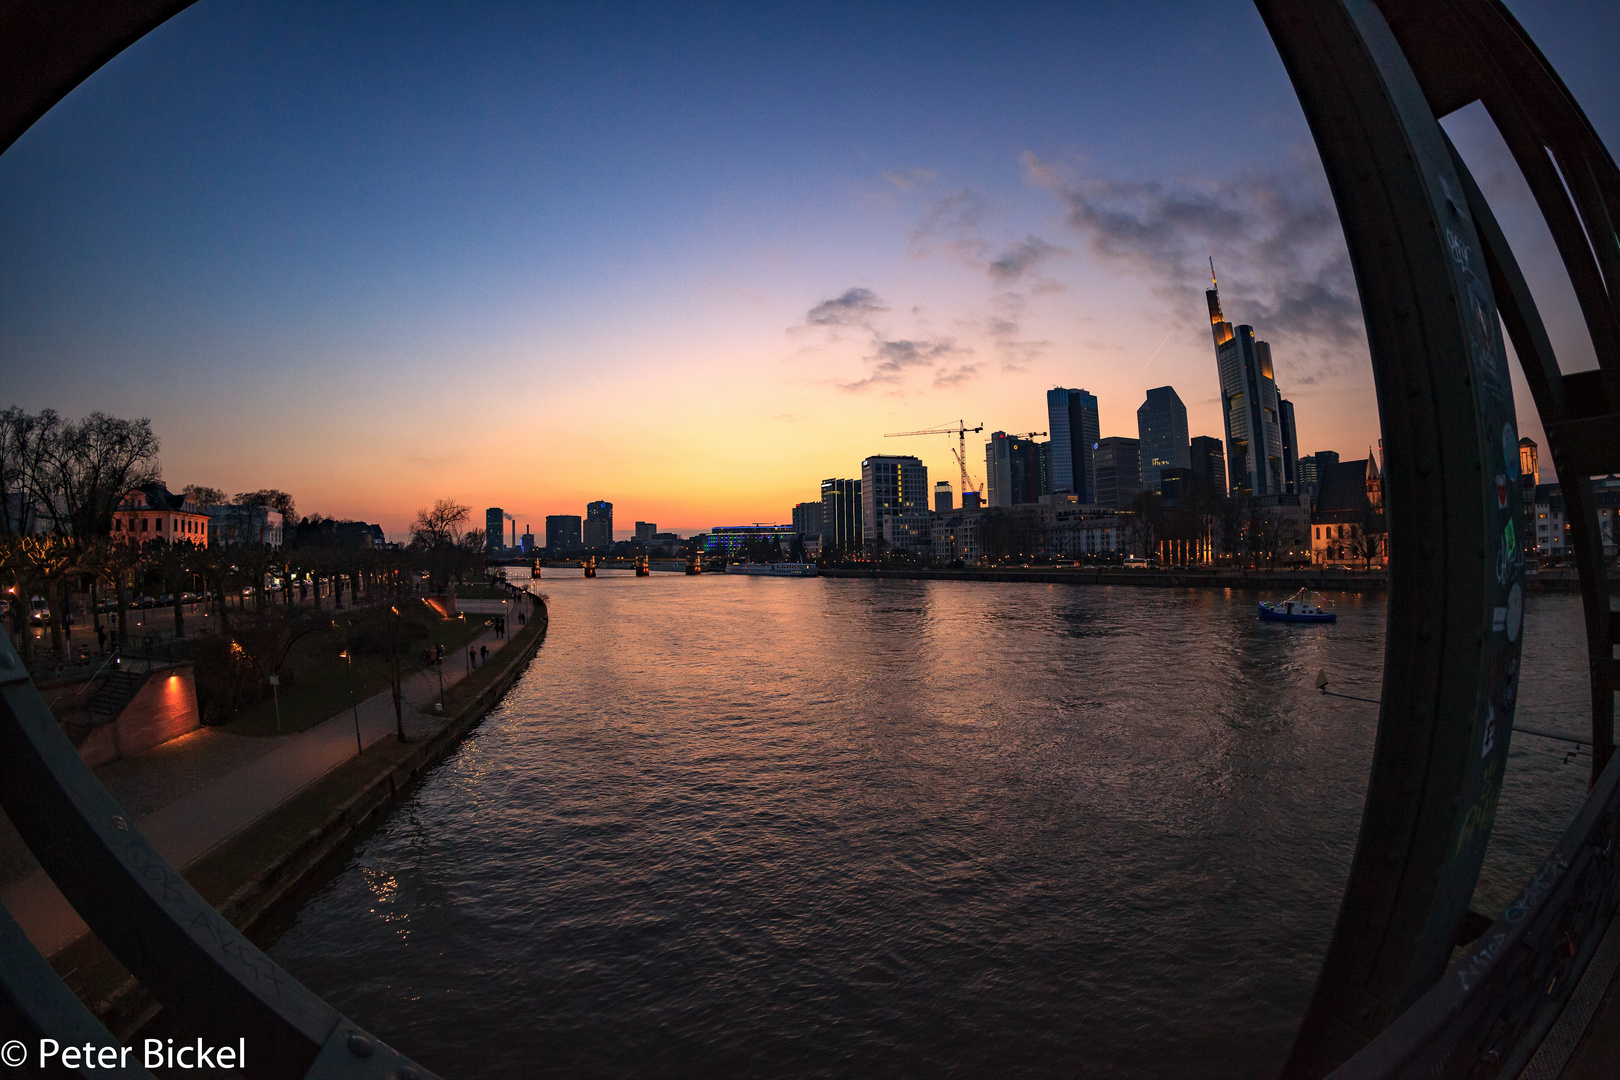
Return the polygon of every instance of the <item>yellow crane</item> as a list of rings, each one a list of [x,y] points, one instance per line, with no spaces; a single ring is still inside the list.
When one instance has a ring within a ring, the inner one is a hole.
[[[958,462],[960,470],[960,495],[964,496],[970,489],[982,498],[983,492],[982,485],[972,484],[965,456],[965,437],[967,433],[978,433],[984,430],[982,422],[972,428],[967,428],[964,422],[959,419],[957,428],[941,428],[895,433],[886,433],[884,437],[899,437],[944,434],[954,434],[958,436],[958,447],[952,450]]]

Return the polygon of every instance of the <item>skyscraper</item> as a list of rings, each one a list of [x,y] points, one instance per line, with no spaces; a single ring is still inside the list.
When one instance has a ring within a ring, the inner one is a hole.
[[[1140,482],[1143,490],[1160,492],[1160,471],[1166,468],[1190,468],[1190,458],[1187,413],[1183,403],[1171,386],[1148,389],[1144,403],[1136,410],[1140,449]]]
[[[949,482],[941,480],[935,483],[933,491],[933,508],[936,513],[948,513],[954,509],[954,492]]]
[[[822,502],[801,502],[794,506],[791,516],[794,533],[802,537],[820,536],[822,532]]]
[[[604,500],[587,503],[585,519],[583,526],[583,543],[587,548],[606,549],[613,543],[613,504]]]
[[[1240,496],[1281,494],[1285,492],[1284,456],[1278,392],[1268,342],[1255,340],[1252,326],[1238,325],[1235,329],[1222,314],[1215,280],[1212,274],[1212,287],[1206,293],[1218,364],[1226,439],[1226,457],[1231,494]]]
[[[576,515],[548,515],[545,519],[545,531],[546,545],[551,554],[577,549],[582,543],[581,517]]]
[[[502,545],[504,530],[504,512],[502,508],[496,507],[486,508],[486,520],[484,542],[486,552],[496,552]]]
[[[1096,487],[1093,447],[1101,436],[1097,398],[1082,389],[1054,388],[1047,392],[1051,454],[1050,493],[1067,492],[1078,495],[1082,504],[1094,504]]]
[[[881,538],[894,547],[911,547],[926,539],[928,501],[927,469],[918,457],[906,456],[876,456],[863,460],[861,486],[863,541],[874,541]]]
[[[1140,475],[1141,462],[1146,456],[1140,449],[1139,440],[1117,436],[1100,439],[1095,446],[1095,466],[1097,481],[1096,505],[1117,509],[1128,509],[1135,498],[1144,488]]]
[[[1222,440],[1214,437],[1200,436],[1190,439],[1190,461],[1195,483],[1217,493],[1224,495],[1227,490],[1227,478]]]
[[[635,540],[644,543],[648,542],[652,540],[657,531],[657,523],[638,521],[634,525],[635,531]]]
[[[1293,404],[1285,399],[1279,398],[1279,425],[1282,438],[1284,483],[1286,493],[1294,494],[1301,492],[1298,460],[1299,456]]]
[[[826,479],[821,482],[821,531],[823,547],[838,549],[846,554],[862,550],[864,540],[862,493],[862,481],[854,479]]]
[[[1020,504],[1037,502],[1041,492],[1041,443],[997,431],[986,444],[987,502],[990,507],[1009,507]]]

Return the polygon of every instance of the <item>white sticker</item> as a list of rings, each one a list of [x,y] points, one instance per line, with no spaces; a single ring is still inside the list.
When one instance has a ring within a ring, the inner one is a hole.
[[[1508,609],[1504,606],[1498,606],[1493,609],[1492,622],[1492,632],[1501,631],[1505,628]]]

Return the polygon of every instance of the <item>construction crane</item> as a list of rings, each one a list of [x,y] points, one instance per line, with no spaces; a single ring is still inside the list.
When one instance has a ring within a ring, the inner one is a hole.
[[[896,433],[886,433],[884,437],[899,437],[944,434],[957,434],[959,446],[952,449],[960,467],[960,493],[964,496],[969,490],[973,491],[982,497],[982,485],[972,485],[965,455],[965,437],[967,433],[978,433],[984,430],[982,422],[972,428],[967,428],[964,422],[959,419],[957,428],[942,428]]]

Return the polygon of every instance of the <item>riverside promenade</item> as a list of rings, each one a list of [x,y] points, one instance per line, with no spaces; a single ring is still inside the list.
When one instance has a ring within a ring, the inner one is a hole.
[[[130,808],[135,825],[176,869],[185,871],[340,766],[397,734],[392,692],[385,690],[296,735],[258,738],[203,729],[125,761],[111,763],[96,772],[119,802]],[[39,951],[48,959],[84,937],[88,928],[44,872],[27,864],[13,855],[9,882],[0,888],[0,899]],[[428,667],[402,682],[402,705],[407,738],[414,742],[434,736],[450,719],[433,711],[440,694],[440,673]],[[503,651],[511,640],[488,632],[471,642],[474,648],[488,646],[491,666],[507,661]],[[447,690],[470,675],[452,653],[443,665],[443,685]],[[516,601],[505,601],[507,625],[515,630]],[[4,824],[13,852],[19,843],[8,820]]]

